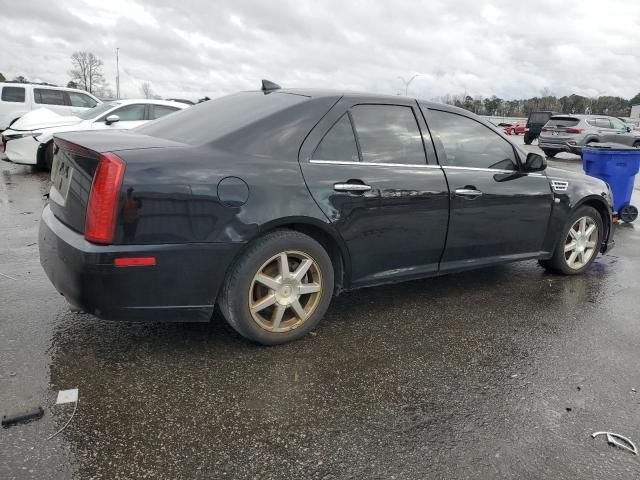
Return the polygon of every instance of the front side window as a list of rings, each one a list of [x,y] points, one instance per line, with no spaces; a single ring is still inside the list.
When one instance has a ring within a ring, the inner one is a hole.
[[[71,105],[75,107],[92,108],[96,106],[97,102],[92,98],[87,95],[81,93],[73,92],[68,92],[69,97]]]
[[[619,130],[626,130],[627,127],[625,123],[620,120],[616,118],[611,118],[610,120],[613,128]]]
[[[5,86],[2,90],[1,100],[7,102],[25,103],[25,87],[9,87]]]
[[[140,121],[145,120],[145,105],[141,104],[133,104],[124,106],[108,114],[107,116],[116,115],[120,118],[120,121]],[[102,120],[106,120],[106,117],[102,119]]]
[[[332,127],[326,134],[312,155],[312,159],[359,162],[359,158],[357,146],[352,126],[348,114],[345,113]]]
[[[488,128],[475,120],[457,114],[434,110],[429,110],[428,123],[430,131],[435,138],[439,139],[447,156],[439,161],[445,166],[515,170],[517,165],[514,150],[510,143]]]
[[[179,110],[178,108],[164,105],[150,105],[149,119],[154,120]]]
[[[65,106],[64,92],[60,90],[49,89],[45,89],[35,88],[34,91],[34,95],[35,103],[39,104],[54,105]]]
[[[396,163],[414,165],[426,165],[426,160],[420,132],[412,107],[389,105],[358,105],[351,109],[355,129],[359,143],[363,162],[380,163]]]

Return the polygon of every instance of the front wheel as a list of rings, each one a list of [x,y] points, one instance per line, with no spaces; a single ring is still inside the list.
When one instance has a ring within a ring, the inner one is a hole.
[[[228,274],[219,299],[219,306],[228,323],[241,335],[255,342],[265,345],[281,344],[300,338],[313,329],[323,317],[332,299],[334,286],[334,272],[331,260],[325,249],[311,237],[295,231],[279,230],[258,239],[244,252]]]
[[[566,275],[581,274],[590,266],[597,256],[603,237],[603,222],[601,216],[594,208],[587,206],[578,208],[571,216],[563,229],[553,255],[550,259],[538,262],[548,270]]]
[[[526,145],[530,145],[532,143],[533,139],[529,134],[525,133],[524,136],[524,142]]]
[[[41,155],[38,155],[38,159],[37,168],[40,170],[50,172],[52,167],[54,154],[54,145],[52,140],[43,147],[43,151]]]
[[[547,157],[552,158],[556,156],[559,152],[555,150],[543,149],[543,151]]]

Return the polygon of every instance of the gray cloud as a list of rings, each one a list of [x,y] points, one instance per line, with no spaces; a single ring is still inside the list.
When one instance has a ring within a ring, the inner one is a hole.
[[[363,1],[315,1],[201,0],[113,1],[85,0],[31,1],[14,3],[1,13],[0,71],[9,77],[21,74],[31,79],[61,84],[68,82],[69,56],[76,50],[91,50],[105,61],[105,75],[113,88],[115,81],[114,48],[120,47],[122,91],[128,96],[138,96],[141,83],[149,82],[160,95],[196,98],[207,94],[212,97],[243,89],[257,88],[260,78],[269,78],[285,86],[316,87],[395,93],[405,90],[398,76],[406,78],[417,72],[423,74],[411,84],[410,94],[429,99],[451,92],[486,96],[494,94],[507,98],[534,96],[546,87],[555,94],[614,95],[630,97],[637,93],[640,62],[636,52],[640,51],[640,3],[620,0],[558,3],[553,0],[537,0],[534,7],[522,2],[505,1],[445,0],[379,2]]]

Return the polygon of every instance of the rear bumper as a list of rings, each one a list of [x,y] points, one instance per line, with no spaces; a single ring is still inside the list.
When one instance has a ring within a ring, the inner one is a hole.
[[[209,321],[228,266],[243,245],[238,243],[214,244],[210,243],[146,245],[121,245],[99,246],[86,241],[82,235],[72,230],[58,220],[47,205],[43,212],[39,230],[40,262],[50,280],[58,291],[73,305],[100,318],[114,320],[138,320],[186,322]],[[154,256],[157,265],[140,267],[114,267],[114,259],[118,257]]]
[[[549,150],[553,150],[559,152],[567,152],[576,154],[580,154],[583,147],[580,145],[576,145],[570,144],[564,141],[557,141],[551,140],[545,137],[538,137],[538,144],[539,148]]]

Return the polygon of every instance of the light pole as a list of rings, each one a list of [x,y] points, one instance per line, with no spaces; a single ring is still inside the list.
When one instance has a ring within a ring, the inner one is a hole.
[[[404,77],[398,76],[398,77],[405,85],[405,96],[409,95],[408,94],[408,87],[412,82],[414,79],[421,75],[422,74],[414,74],[408,81],[403,78]]]
[[[120,88],[119,67],[119,48],[116,48],[116,66],[117,70],[116,79],[116,98],[120,100]]]

